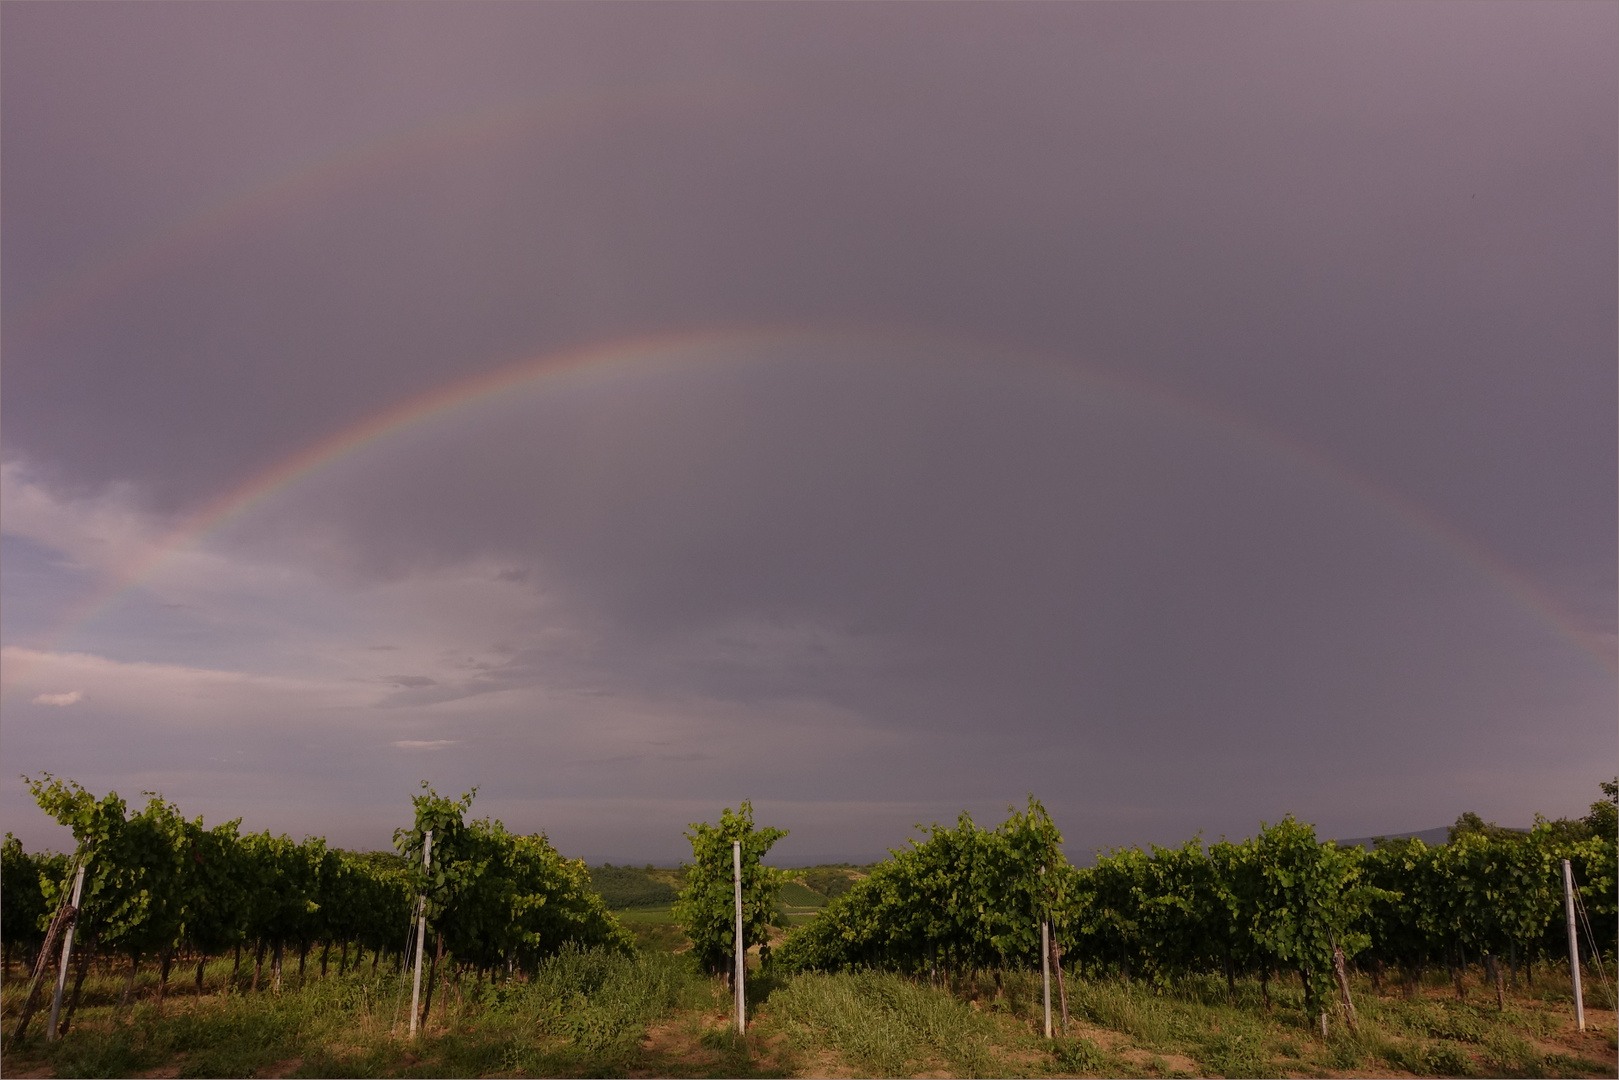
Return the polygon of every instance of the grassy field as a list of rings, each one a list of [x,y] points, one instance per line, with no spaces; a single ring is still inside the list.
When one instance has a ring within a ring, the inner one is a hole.
[[[1413,1001],[1357,980],[1358,1035],[1337,1029],[1324,1041],[1311,1032],[1296,985],[1273,985],[1274,1011],[1265,1012],[1257,983],[1239,983],[1235,1002],[1227,1002],[1224,980],[1193,977],[1163,988],[1076,979],[1068,984],[1071,1021],[1067,1035],[1049,1043],[1039,1037],[1039,977],[1005,972],[998,991],[990,975],[946,990],[886,974],[757,976],[749,982],[751,1026],[745,1039],[734,1036],[726,986],[697,973],[684,955],[648,948],[633,956],[565,953],[525,982],[494,985],[467,980],[438,993],[426,1034],[414,1043],[405,1038],[409,981],[388,973],[311,978],[301,989],[290,975],[280,993],[222,993],[230,965],[211,967],[201,997],[184,980],[171,984],[168,1001],[155,1003],[155,975],[143,972],[133,1007],[117,1009],[121,974],[93,973],[72,1031],[52,1046],[33,1033],[18,1045],[6,1043],[0,1069],[8,1077],[41,1076],[1281,1076],[1615,1076],[1614,1011],[1588,1009],[1591,1031],[1574,1033],[1566,982],[1547,975],[1513,993],[1504,1012],[1476,984],[1467,1002],[1456,1002],[1448,977],[1436,976]],[[0,1003],[9,1035],[24,979],[8,980]],[[663,927],[649,910],[636,926]]]
[[[615,907],[614,913],[635,935],[639,947],[662,952],[677,952],[686,945],[685,937],[674,924],[670,904],[665,903]],[[784,886],[781,896],[783,905],[782,922],[789,928],[810,922],[828,901],[827,896],[807,886],[800,880],[792,880]],[[683,882],[683,871],[664,868],[619,868],[610,868],[619,882],[620,891],[602,890],[603,896],[624,895],[629,891],[622,883],[636,876],[674,888]],[[849,872],[840,867],[813,867],[788,873],[810,876],[821,882],[847,880]]]
[[[796,881],[789,881],[782,889],[781,900],[790,909],[819,908],[825,906],[828,901],[827,897]]]
[[[614,914],[635,936],[638,949],[660,953],[673,953],[681,951],[690,946],[686,936],[674,922],[670,905],[615,910]]]

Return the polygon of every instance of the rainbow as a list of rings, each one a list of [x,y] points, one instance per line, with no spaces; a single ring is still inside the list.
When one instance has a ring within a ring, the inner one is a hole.
[[[71,610],[37,647],[47,652],[73,630],[96,617],[128,591],[150,580],[174,554],[197,544],[262,503],[346,457],[422,423],[470,407],[511,389],[537,382],[650,365],[682,363],[695,357],[741,364],[757,358],[764,349],[793,344],[862,344],[891,340],[895,344],[947,346],[958,352],[966,340],[910,329],[884,328],[840,331],[786,326],[679,331],[608,341],[530,357],[408,397],[275,462],[185,517],[141,561]],[[1331,460],[1310,447],[1231,412],[1142,379],[1077,366],[1069,359],[983,342],[968,342],[990,355],[1009,357],[1057,376],[1111,389],[1166,407],[1273,456],[1279,456],[1376,509],[1459,560],[1504,592],[1511,600],[1595,660],[1610,674],[1619,674],[1613,650],[1516,569],[1429,510]]]

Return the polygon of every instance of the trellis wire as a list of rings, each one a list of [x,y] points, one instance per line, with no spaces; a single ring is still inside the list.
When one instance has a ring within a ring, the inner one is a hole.
[[[1613,987],[1606,974],[1604,965],[1581,893],[1577,887],[1573,892],[1573,898],[1576,911],[1585,929],[1586,940],[1592,957],[1597,965],[1598,974],[1612,1008],[1616,1001]],[[1575,877],[1571,867],[1570,872],[1571,878]],[[1576,887],[1579,884],[1575,878]]]

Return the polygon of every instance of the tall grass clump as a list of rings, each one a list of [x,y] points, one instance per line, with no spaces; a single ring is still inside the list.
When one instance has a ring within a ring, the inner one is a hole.
[[[1068,993],[1071,1013],[1101,1027],[1127,1034],[1145,1046],[1166,1046],[1172,1042],[1174,1033],[1170,1007],[1164,1000],[1137,987],[1110,980],[1094,982],[1076,979],[1069,983]]]
[[[873,1076],[905,1076],[937,1068],[940,1064],[962,1076],[992,1076],[1006,1072],[989,1047],[1006,1039],[1005,1029],[993,1018],[980,1013],[965,1002],[892,973],[848,972],[798,975],[768,999],[772,1026],[784,1032],[797,1050],[829,1048],[843,1054],[851,1064]]]
[[[282,1060],[322,1054],[327,1044],[361,1045],[383,1038],[388,1029],[391,999],[397,996],[398,978],[352,975],[313,982],[294,993],[221,995],[198,1003],[176,998],[161,1006],[145,1000],[124,1011],[108,1006],[83,1010],[70,1033],[55,1043],[45,1043],[41,1035],[30,1034],[21,1045],[7,1047],[41,1057],[55,1076],[126,1076],[176,1062],[180,1076],[250,1076]]]
[[[646,1025],[679,1009],[702,1009],[712,1000],[712,987],[690,956],[651,952],[626,954],[601,950],[565,949],[539,967],[526,984],[502,987],[496,1009],[519,1021],[497,1067],[499,1071],[519,1071],[533,1075],[577,1074],[606,1075],[624,1072],[634,1064]],[[540,1038],[524,1037],[524,1032],[536,1032]]]
[[[333,975],[281,993],[230,993],[202,999],[172,998],[163,1006],[143,1001],[124,1011],[113,1007],[114,988],[95,987],[109,1004],[82,1010],[71,1032],[53,1044],[34,1034],[7,1050],[9,1062],[19,1053],[58,1076],[129,1076],[172,1065],[180,1076],[253,1076],[290,1063],[298,1075],[479,1075],[519,1071],[532,1075],[616,1075],[635,1067],[645,1025],[680,1009],[706,1009],[713,997],[709,981],[688,957],[659,953],[627,954],[616,949],[568,947],[538,964],[527,980],[487,981],[465,976],[442,987],[422,1035],[412,1043],[404,1037],[410,1002],[410,979],[395,973]]]
[[[1262,1033],[1250,1030],[1240,1031],[1225,1030],[1214,1034],[1205,1039],[1194,1056],[1209,1074],[1227,1077],[1263,1078],[1280,1077],[1287,1075],[1273,1059]]]

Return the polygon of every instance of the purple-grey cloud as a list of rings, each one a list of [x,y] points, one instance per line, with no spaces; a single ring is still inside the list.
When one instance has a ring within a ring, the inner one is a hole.
[[[327,770],[391,747],[345,786],[357,821],[423,761],[533,809],[542,783],[588,819],[614,791],[676,807],[730,775],[817,823],[801,841],[831,854],[879,792],[907,815],[1046,792],[1098,843],[1247,828],[1263,813],[1335,814],[1353,834],[1427,827],[1470,807],[1516,821],[1588,802],[1589,747],[1612,748],[1613,677],[1501,584],[1517,574],[1597,642],[1616,640],[1616,467],[1619,16],[1609,4],[1409,6],[338,6],[10,5],[0,15],[0,315],[5,331],[6,640],[42,679],[6,699],[7,758],[136,787],[165,769],[213,799],[218,776]],[[146,559],[172,523],[273,464],[402,401],[527,356],[697,328],[741,325],[840,329],[845,336],[535,384],[375,443],[267,499],[62,632],[83,597]],[[161,718],[175,701],[218,705],[180,737]],[[44,713],[107,738],[95,753]],[[33,705],[84,684],[72,713]],[[583,830],[605,855],[630,834]],[[105,697],[126,676],[148,697]],[[1288,439],[1344,471],[1292,455]]]

